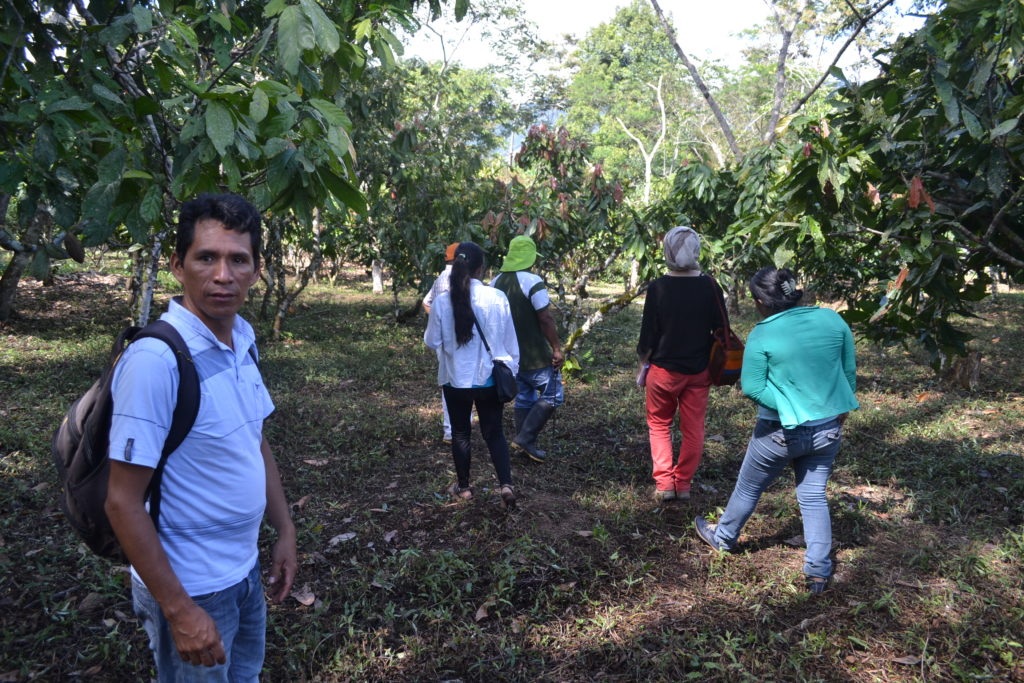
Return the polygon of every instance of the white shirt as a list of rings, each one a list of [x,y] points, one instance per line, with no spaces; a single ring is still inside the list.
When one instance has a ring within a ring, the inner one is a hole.
[[[169,456],[164,470],[158,534],[172,568],[189,595],[201,595],[224,589],[245,578],[257,560],[257,540],[265,506],[265,469],[261,451],[263,420],[275,409],[248,349],[256,342],[252,327],[237,315],[232,333],[233,348],[221,343],[199,318],[172,299],[169,310],[160,318],[172,324],[187,343],[200,379],[200,406],[195,424],[181,446]],[[180,377],[172,349],[158,339],[145,338],[130,344],[116,368],[112,387],[113,409],[108,453],[111,459],[152,468],[157,465],[169,430]]]
[[[444,292],[436,298],[431,308],[427,327],[424,336],[424,343],[436,352],[438,360],[438,384],[461,388],[485,385],[493,372],[493,360],[502,360],[514,373],[518,372],[519,348],[508,301],[504,293],[473,279],[470,286],[472,308],[491,349],[490,354],[481,342],[478,330],[474,325],[472,338],[463,346],[457,346],[450,292]]]
[[[438,276],[433,284],[431,289],[424,298],[422,305],[429,310],[433,305],[434,300],[442,293],[449,291],[450,287],[450,276],[452,268],[452,264],[446,264],[445,268]]]

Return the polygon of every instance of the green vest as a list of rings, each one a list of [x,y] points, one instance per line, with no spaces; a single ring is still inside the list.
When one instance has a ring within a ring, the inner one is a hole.
[[[529,297],[546,287],[541,279],[533,285],[527,295],[520,286],[518,275],[520,271],[500,273],[492,282],[492,286],[505,293],[509,303],[519,346],[520,356],[519,370],[524,371],[540,369],[551,365],[552,355],[550,346],[541,331],[536,311]]]

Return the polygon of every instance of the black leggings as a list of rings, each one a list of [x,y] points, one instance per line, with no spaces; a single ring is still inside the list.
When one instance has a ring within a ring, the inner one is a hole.
[[[471,457],[470,453],[471,413],[474,402],[477,409],[481,434],[487,445],[496,474],[500,485],[512,485],[509,451],[502,427],[502,416],[503,404],[499,401],[494,387],[464,389],[444,386],[443,391],[448,410],[452,431],[452,454],[460,488],[469,486]]]

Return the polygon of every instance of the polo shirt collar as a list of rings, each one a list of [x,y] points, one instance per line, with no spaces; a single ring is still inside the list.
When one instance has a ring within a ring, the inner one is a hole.
[[[228,346],[219,341],[211,330],[192,312],[183,306],[181,302],[182,296],[175,296],[170,301],[166,315],[169,319],[182,325],[200,337],[208,341],[210,345],[226,350],[233,351]],[[251,325],[240,316],[236,314],[233,322],[232,337],[234,344],[233,353],[239,357],[244,356],[255,342],[255,336]]]

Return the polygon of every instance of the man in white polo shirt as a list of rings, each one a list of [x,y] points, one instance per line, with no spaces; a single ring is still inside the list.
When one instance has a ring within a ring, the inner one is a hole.
[[[134,608],[149,636],[160,681],[257,681],[262,668],[266,627],[266,601],[259,572],[257,541],[264,512],[277,532],[269,575],[271,601],[280,601],[289,594],[296,570],[296,535],[273,456],[262,432],[263,420],[275,409],[250,350],[256,341],[252,327],[237,314],[259,274],[260,216],[253,206],[237,195],[203,195],[182,205],[171,269],[184,291],[161,317],[179,332],[187,344],[200,380],[201,399],[196,422],[181,446],[168,457],[162,479],[158,530],[144,506],[145,493],[169,430],[180,378],[173,350],[163,342],[149,338],[132,343],[117,366],[112,387],[113,409],[109,455],[111,464],[106,511],[131,565]]]

